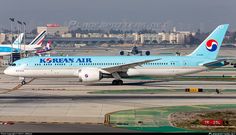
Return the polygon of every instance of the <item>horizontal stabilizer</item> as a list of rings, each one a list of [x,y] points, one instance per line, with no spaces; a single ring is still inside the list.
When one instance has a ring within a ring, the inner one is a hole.
[[[200,64],[200,65],[208,67],[221,62],[226,61],[226,59],[220,59],[215,61],[214,61],[202,64]]]

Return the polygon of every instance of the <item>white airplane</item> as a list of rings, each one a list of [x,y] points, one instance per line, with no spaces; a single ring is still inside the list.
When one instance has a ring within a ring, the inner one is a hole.
[[[24,35],[24,33],[23,33],[19,34],[19,35],[16,40],[11,44],[13,45],[7,44],[1,44],[0,47],[0,56],[10,55],[12,52],[16,52],[20,49],[17,49],[21,43]]]
[[[41,78],[55,78],[76,77],[79,81],[84,82],[94,82],[99,81],[104,78],[115,78],[112,82],[113,85],[122,85],[123,83],[122,78],[148,77],[173,77],[196,73],[205,71],[220,67],[225,66],[225,59],[217,59],[218,54],[223,41],[224,37],[229,25],[227,24],[218,26],[191,54],[184,56],[65,56],[67,57],[59,56],[33,57],[24,58],[16,61],[10,66],[3,71],[7,75],[19,77],[21,80],[22,85],[26,84],[25,79],[26,77]]]
[[[120,51],[120,55],[125,55],[126,52],[127,54],[127,56],[134,55],[138,55],[142,56],[144,52],[146,56],[148,56],[152,53],[148,50],[141,50],[136,46],[135,46],[130,49],[132,50],[124,50]],[[172,47],[168,48],[159,48],[159,50],[170,49],[174,48],[175,47]]]
[[[24,33],[20,33],[19,35],[12,44],[13,46],[20,45],[22,42],[22,38],[23,40]]]
[[[37,50],[33,53],[38,56],[42,56],[43,54],[47,54],[46,53],[51,51],[52,49],[51,44],[52,46],[52,41],[50,41],[52,40],[48,41],[46,45],[43,47],[42,48],[42,49]]]
[[[131,50],[124,50],[120,51],[120,55],[124,55],[126,51],[128,56],[132,54],[133,55],[135,55],[140,54],[142,57],[144,51],[146,55],[149,56],[150,55],[150,51],[146,50],[139,50],[137,46],[134,46],[134,48],[133,46]]]
[[[46,35],[46,31],[42,31],[39,35],[37,35],[35,39],[29,44],[27,45],[21,44],[23,36],[24,36],[24,33],[21,33],[18,37],[14,42],[12,45],[0,45],[0,56],[10,55],[13,52],[20,52],[21,50],[28,51],[33,51],[41,47],[43,41]]]

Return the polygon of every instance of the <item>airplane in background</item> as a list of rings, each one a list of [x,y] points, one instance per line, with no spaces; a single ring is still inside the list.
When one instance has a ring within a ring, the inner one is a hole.
[[[38,49],[42,47],[42,44],[46,36],[46,30],[43,31],[36,36],[28,45],[21,45],[20,48],[21,50],[28,51],[33,51]]]
[[[144,51],[146,55],[149,56],[150,55],[150,51],[146,50],[139,50],[137,46],[135,46],[130,49],[132,50],[124,50],[120,51],[120,55],[124,55],[125,53],[126,52],[127,52],[127,56],[130,56],[132,53],[132,55],[136,55],[140,54],[142,57]]]
[[[21,33],[11,45],[9,44],[1,44],[0,47],[0,56],[10,55],[12,52],[16,52],[20,50],[18,49],[17,49],[21,43],[24,35],[24,33]]]
[[[0,56],[10,55],[13,52],[19,52],[23,50],[24,51],[33,51],[41,47],[43,41],[46,35],[46,31],[43,31],[35,37],[31,43],[27,45],[21,44],[23,36],[24,36],[24,33],[21,33],[18,37],[13,43],[12,45],[0,45]]]
[[[148,56],[152,53],[148,50],[141,50],[136,46],[135,46],[130,49],[132,50],[124,50],[120,51],[120,55],[125,55],[126,52],[127,54],[127,56],[134,55],[138,55],[143,56],[143,54],[144,52],[146,56]],[[169,48],[159,48],[159,50],[170,49],[175,47],[171,47]]]
[[[184,56],[117,56],[69,56],[65,57],[61,56],[55,56],[37,57],[39,56],[24,58],[16,61],[3,71],[7,75],[19,77],[22,85],[26,84],[25,78],[29,77],[38,78],[55,78],[76,77],[79,81],[87,83],[99,81],[104,78],[115,78],[112,82],[113,85],[122,85],[123,83],[122,78],[149,77],[174,77],[201,72],[221,67],[226,65],[225,61],[228,59],[217,59],[218,54],[223,41],[224,37],[229,25],[228,24],[224,24],[218,26],[191,54]]]
[[[13,46],[20,45],[21,44],[23,39],[24,33],[20,33],[19,35],[12,44]]]
[[[48,41],[46,45],[41,49],[35,51],[35,55],[39,56],[43,56],[41,55],[44,54],[52,50],[51,43],[52,45],[52,41],[50,41],[52,40]]]

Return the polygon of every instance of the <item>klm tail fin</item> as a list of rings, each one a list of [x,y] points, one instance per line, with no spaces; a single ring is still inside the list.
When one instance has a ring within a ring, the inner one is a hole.
[[[222,24],[224,25],[219,25],[197,48],[190,54],[187,56],[198,57],[209,59],[216,59],[221,46],[225,35],[228,28],[229,24]]]
[[[11,44],[13,45],[17,45],[21,44],[24,34],[25,33],[21,33],[21,35],[20,33],[16,40]]]
[[[33,38],[35,39],[28,45],[36,45],[41,46],[44,39],[46,35],[46,30],[43,31],[39,34],[35,37],[37,38]]]

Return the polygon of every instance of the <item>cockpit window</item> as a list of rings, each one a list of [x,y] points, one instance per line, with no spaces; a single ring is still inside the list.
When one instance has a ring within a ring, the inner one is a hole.
[[[17,64],[14,63],[10,64],[10,66],[17,66],[15,65]]]

